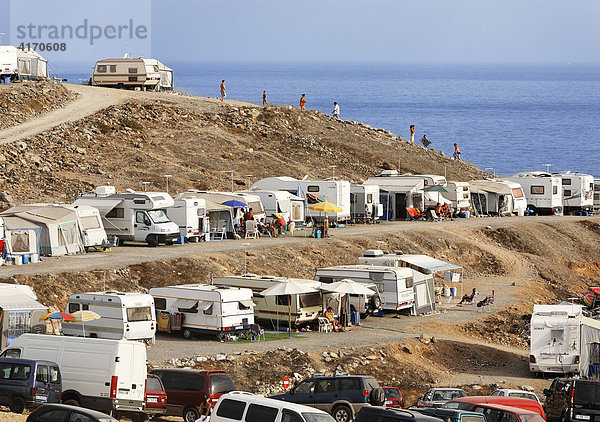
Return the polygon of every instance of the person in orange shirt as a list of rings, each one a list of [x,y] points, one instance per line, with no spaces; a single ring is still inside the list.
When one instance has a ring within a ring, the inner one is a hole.
[[[307,102],[307,100],[305,98],[306,94],[302,94],[300,101],[300,107],[302,111],[305,111],[305,105]]]
[[[225,80],[222,80],[222,82],[220,86],[220,91],[221,95],[220,100],[223,101],[226,96]]]

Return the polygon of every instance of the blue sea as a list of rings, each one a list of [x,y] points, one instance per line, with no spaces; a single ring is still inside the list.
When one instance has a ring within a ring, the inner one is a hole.
[[[430,147],[451,155],[455,141],[459,145],[463,159],[474,163],[483,169],[503,175],[528,170],[545,170],[549,163],[551,171],[569,170],[600,175],[600,66],[562,65],[501,65],[317,64],[167,63],[175,72],[176,89],[193,95],[218,97],[220,81],[225,78],[229,98],[261,104],[263,90],[267,91],[269,102],[276,104],[297,104],[302,93],[306,93],[307,107],[331,114],[334,100],[340,104],[342,119],[360,121],[375,127],[388,129],[404,138],[409,139],[409,125],[416,124],[416,141],[425,134],[432,143]],[[72,83],[91,75],[65,74]]]

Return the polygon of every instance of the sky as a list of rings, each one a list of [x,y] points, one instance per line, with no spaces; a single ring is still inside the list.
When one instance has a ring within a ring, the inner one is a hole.
[[[139,46],[134,43],[112,41],[112,48],[122,56],[123,51],[138,49],[165,62],[199,61],[203,62],[318,62],[459,63],[600,63],[600,0],[401,0],[304,0],[300,1],[270,0],[136,0],[150,6],[143,8],[138,5],[122,12],[122,18],[142,16],[141,21],[147,17],[150,36]],[[81,10],[74,12],[73,0],[11,0],[26,12],[34,14],[37,9],[44,23],[80,22]],[[89,61],[89,57],[107,54],[109,46],[103,50],[97,45],[84,49],[71,48],[66,54],[55,54],[52,60]],[[8,33],[3,42],[15,39],[14,27],[25,19],[23,12],[11,20],[11,14],[0,12],[0,32]],[[135,0],[115,1],[115,7],[102,7],[111,11],[108,19],[119,19],[114,9],[121,11]],[[86,9],[89,19],[101,19],[91,0],[76,0]],[[10,0],[0,0],[0,11],[10,10]],[[125,51],[135,56],[137,51]]]

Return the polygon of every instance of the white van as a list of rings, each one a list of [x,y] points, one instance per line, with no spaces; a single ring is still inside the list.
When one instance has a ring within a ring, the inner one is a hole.
[[[541,214],[563,214],[563,201],[562,182],[560,177],[546,172],[535,171],[531,172],[520,173],[513,176],[501,179],[511,181],[519,184],[522,186],[527,202],[528,209]]]
[[[235,391],[222,395],[212,411],[210,418],[211,422],[326,422],[335,422],[332,416],[325,412],[316,408],[275,399],[267,398],[244,392]]]
[[[22,334],[3,351],[2,357],[52,361],[58,363],[62,376],[62,385],[63,389],[61,399],[64,404],[86,407],[106,413],[115,412],[136,420],[143,417],[145,385],[147,375],[146,354],[146,347],[143,343],[133,341],[74,337],[39,334]]]
[[[121,241],[147,242],[149,246],[156,246],[160,243],[171,244],[179,240],[179,227],[167,217],[165,209],[174,205],[174,199],[166,192],[138,192],[132,191],[125,193],[117,193],[114,186],[99,186],[90,193],[81,194],[75,201],[74,205],[91,205],[100,211],[106,233],[116,237]]]
[[[69,296],[65,311],[68,315],[81,310],[88,310],[99,314],[101,318],[86,323],[63,320],[62,329],[65,335],[80,336],[100,338],[154,341],[156,326],[156,320],[154,308],[154,301],[151,295],[147,294],[131,292],[124,293],[120,292],[106,291],[108,292],[95,292],[74,294]]]
[[[255,304],[252,300],[253,293],[251,289],[209,285],[203,284],[188,284],[151,288],[149,293],[154,298],[155,308],[158,312],[158,330],[170,332],[175,331],[181,331],[184,338],[189,339],[195,334],[215,334],[219,336],[227,335],[231,333],[247,331],[250,324],[254,324],[254,308]]]
[[[210,225],[206,210],[206,200],[199,198],[184,198],[180,199],[174,199],[174,205],[166,209],[167,216],[175,223],[179,226],[180,236],[184,236],[185,240],[193,242],[197,242],[202,239],[206,240],[206,234],[210,232]]]

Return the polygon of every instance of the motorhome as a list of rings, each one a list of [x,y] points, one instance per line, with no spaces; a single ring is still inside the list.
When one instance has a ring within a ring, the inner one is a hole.
[[[562,214],[563,210],[562,189],[561,177],[545,172],[536,171],[532,172],[526,172],[517,174],[513,176],[500,179],[514,182],[521,185],[527,201],[527,208],[535,213],[546,214]]]
[[[0,81],[5,78],[9,78],[11,82],[22,80],[38,80],[48,78],[48,61],[38,54],[35,50],[29,49],[22,49],[12,46],[0,46]]]
[[[516,214],[523,215],[527,206],[527,202],[521,185],[515,182],[504,180],[473,180],[469,182],[471,193],[471,207],[475,215],[482,215],[486,214],[497,215],[505,215]]]
[[[154,341],[156,328],[156,320],[153,297],[148,294],[129,292],[106,291],[102,292],[79,293],[70,295],[65,308],[65,313],[71,314],[75,312],[88,310],[97,313],[101,318],[88,322],[84,322],[64,319],[62,323],[62,332],[67,335],[100,338]]]
[[[288,296],[261,296],[262,292],[272,286],[289,280],[318,290],[322,283],[314,280],[298,279],[250,274],[238,276],[213,277],[211,283],[215,285],[228,286],[252,289],[256,306],[254,310],[256,319],[273,321],[277,321],[287,324],[288,320],[288,313],[291,312],[292,323],[297,326],[308,324],[312,323],[318,316],[322,315],[328,305],[337,310],[338,306],[332,306],[332,302],[339,301],[339,294],[320,292],[291,295],[291,303]]]
[[[308,207],[309,206],[326,200],[341,208],[342,212],[332,212],[326,213],[329,222],[334,223],[340,223],[350,220],[350,182],[341,180],[314,180],[304,179],[300,180],[290,177],[271,177],[262,179],[254,183],[251,189],[270,190],[280,190],[287,191],[298,196],[306,199]],[[313,219],[317,221],[324,221],[325,214],[307,208],[306,215],[306,219]]]
[[[383,215],[383,206],[380,202],[380,190],[378,185],[365,185],[351,184],[350,188],[351,202],[351,219],[354,221],[378,221]]]
[[[531,330],[529,368],[531,372],[552,373],[567,373],[587,376],[590,363],[598,363],[598,356],[594,356],[600,337],[600,321],[583,316],[583,306],[578,304],[562,303],[555,305],[534,305],[531,320]]]
[[[304,225],[305,221],[305,216],[306,200],[287,191],[252,190],[254,191],[241,191],[236,193],[257,195],[259,197],[263,205],[267,220],[270,221],[275,213],[281,215],[286,221],[290,220],[294,222],[296,226]]]
[[[181,331],[183,337],[189,339],[195,334],[214,334],[220,336],[247,330],[249,325],[254,323],[254,308],[255,304],[252,300],[252,289],[200,284],[187,284],[152,288],[148,293],[153,296],[158,316],[158,331]]]
[[[424,209],[424,180],[420,178],[401,178],[390,176],[383,176],[379,175],[366,180],[364,185],[375,185],[379,187],[380,193],[380,197],[379,202],[381,203],[383,210],[381,219],[386,220],[404,220],[409,217],[406,208]]]
[[[52,361],[59,365],[62,378],[62,403],[69,405],[86,407],[107,413],[115,412],[136,421],[143,417],[145,385],[147,373],[146,357],[146,347],[144,343],[133,341],[36,334],[22,334],[3,351],[2,357]]]
[[[203,240],[208,240],[207,236],[210,232],[210,223],[206,208],[206,200],[201,198],[184,198],[180,199],[174,199],[174,205],[166,209],[167,216],[175,223],[179,226],[180,233],[187,241],[196,242]]]
[[[338,281],[345,278],[361,283],[372,283],[376,285],[381,301],[381,308],[387,311],[399,311],[405,309],[410,309],[411,313],[415,315],[421,313],[429,312],[435,309],[435,300],[434,281],[432,276],[421,273],[410,268],[405,268],[377,265],[362,264],[360,265],[348,265],[321,269],[317,269],[315,280],[323,281],[333,277],[333,281]]]
[[[161,243],[172,244],[179,239],[179,226],[171,221],[168,217],[165,210],[175,204],[173,199],[167,192],[138,192],[132,191],[125,193],[117,193],[114,186],[99,186],[91,192],[80,195],[75,201],[74,205],[91,205],[100,211],[104,227],[108,235],[117,237],[121,242],[128,241],[145,242],[151,246],[156,246]]]
[[[92,85],[105,87],[128,88],[138,88],[144,90],[150,90],[173,89],[173,83],[172,70],[155,59],[135,58],[130,58],[127,57],[118,59],[104,59],[95,63],[92,79]]]
[[[566,171],[552,174],[561,178],[563,201],[563,210],[565,214],[572,214],[584,212],[592,212],[594,204],[594,179],[592,175],[575,172]]]
[[[98,209],[88,205],[64,205],[64,207],[72,209],[75,211],[78,219],[81,236],[86,252],[90,249],[101,249],[109,246],[108,238],[102,222],[102,218]]]
[[[451,201],[450,207],[457,211],[466,211],[470,209],[471,205],[471,197],[470,186],[468,182],[463,182],[449,181],[446,186],[450,192],[441,192],[441,196],[450,201]]]

